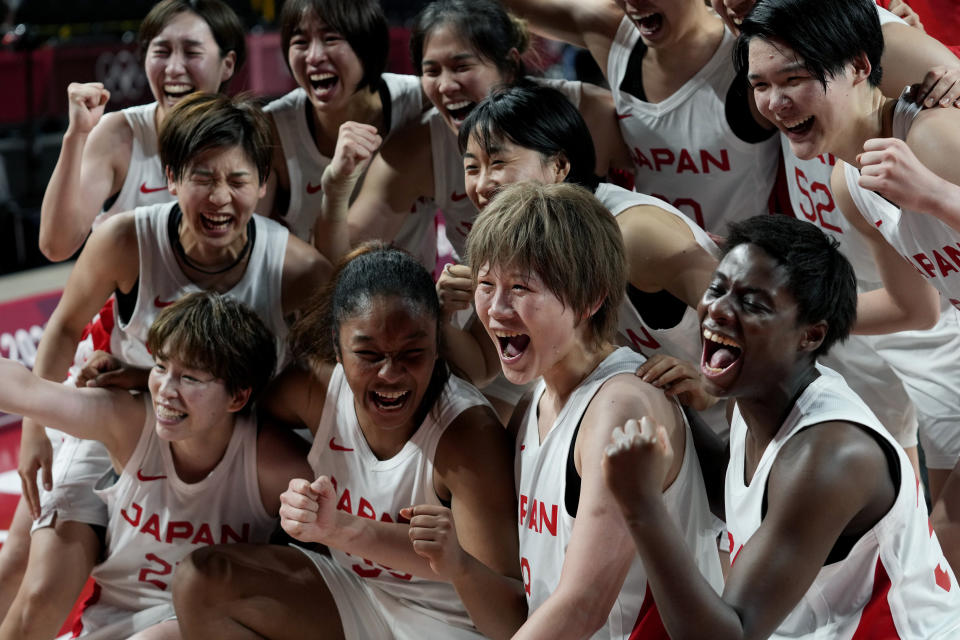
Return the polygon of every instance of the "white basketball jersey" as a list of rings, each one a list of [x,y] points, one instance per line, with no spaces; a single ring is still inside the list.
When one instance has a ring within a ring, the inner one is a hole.
[[[119,617],[171,601],[171,584],[177,563],[192,551],[206,545],[237,542],[266,543],[278,521],[267,513],[261,500],[257,472],[257,427],[254,417],[239,416],[223,457],[205,478],[195,483],[186,483],[177,476],[168,442],[157,437],[155,418],[149,396],[144,394],[147,415],[137,446],[119,477],[112,469],[97,483],[97,492],[107,505],[110,520],[107,527],[105,560],[93,569],[92,576],[97,584],[97,601],[84,610],[82,621],[85,633],[115,621]]]
[[[94,228],[115,213],[132,210],[137,207],[170,202],[176,199],[168,190],[167,179],[159,155],[156,115],[157,102],[126,108],[121,111],[132,131],[132,141],[131,154],[125,179],[117,196],[109,208],[99,214],[94,223]]]
[[[518,523],[522,571],[530,614],[543,604],[559,585],[566,550],[571,538],[575,520],[567,511],[565,501],[568,461],[580,423],[591,401],[604,382],[618,374],[632,374],[645,358],[628,348],[619,348],[606,358],[571,394],[550,430],[541,444],[537,425],[538,405],[546,386],[541,378],[534,390],[529,407],[520,424],[516,442],[515,467],[519,494]],[[718,593],[723,587],[716,544],[715,520],[710,513],[699,464],[696,458],[690,428],[686,426],[686,444],[680,471],[675,481],[663,494],[667,509],[677,522],[701,572]],[[592,638],[597,639],[632,639],[667,638],[648,587],[645,572],[638,554],[634,554],[628,573],[605,624]]]
[[[300,87],[269,103],[263,110],[272,115],[280,140],[289,179],[289,202],[286,210],[281,216],[284,223],[294,235],[310,243],[314,223],[320,210],[322,198],[321,175],[332,159],[320,153],[313,141],[313,137],[308,122],[311,108],[306,92]],[[389,113],[389,130],[393,131],[415,121],[423,109],[420,81],[417,76],[386,73],[380,76],[389,94],[390,103],[384,111]]]
[[[822,567],[810,588],[770,638],[852,640],[858,638],[944,639],[960,637],[960,589],[929,522],[927,509],[909,459],[857,395],[831,369],[817,367],[822,374],[803,391],[778,432],[763,453],[749,486],[744,486],[746,425],[737,407],[731,424],[730,457],[725,486],[727,525],[732,544],[731,562],[760,526],[769,473],[785,443],[799,431],[821,423],[839,421],[857,424],[888,443],[897,456],[900,478],[894,505],[873,528],[863,534],[845,558]]]
[[[610,48],[606,72],[617,113],[622,136],[633,159],[636,190],[653,195],[673,205],[710,232],[725,235],[727,223],[766,213],[777,170],[778,152],[776,136],[756,144],[739,139],[729,125],[724,111],[727,94],[736,77],[732,62],[732,49],[736,39],[726,30],[720,46],[704,67],[671,96],[659,103],[644,102],[621,89],[632,51],[640,41],[639,29],[625,15]]]
[[[860,187],[858,183],[859,170],[844,162],[843,169],[849,191],[862,216],[879,230],[889,244],[909,262],[955,307],[960,309],[960,234],[948,225],[931,215],[899,208],[883,198],[877,193]],[[914,119],[921,111],[921,107],[902,94],[894,108],[892,137],[905,140]]]
[[[134,309],[128,321],[124,324],[114,300],[114,314],[116,324],[111,334],[110,351],[122,360],[138,366],[151,367],[154,361],[146,348],[146,341],[150,327],[160,310],[186,294],[203,290],[183,273],[176,259],[168,230],[168,224],[176,203],[136,208],[135,215],[140,261],[140,268],[137,298]],[[260,318],[276,338],[279,356],[284,352],[287,329],[282,310],[282,273],[289,231],[277,223],[253,214],[256,236],[244,274],[240,281],[224,294],[249,306]]]
[[[341,366],[337,365],[331,375],[322,416],[308,459],[316,475],[330,475],[337,492],[337,508],[357,516],[389,522],[400,522],[399,509],[418,504],[442,505],[434,486],[434,457],[437,445],[448,426],[468,408],[489,404],[475,387],[452,375],[437,400],[420,426],[398,454],[387,460],[378,459],[367,443],[357,419],[353,393],[346,380]],[[330,547],[331,556],[343,566],[365,580],[366,584],[385,592],[427,615],[464,628],[474,627],[452,584],[417,577]]]

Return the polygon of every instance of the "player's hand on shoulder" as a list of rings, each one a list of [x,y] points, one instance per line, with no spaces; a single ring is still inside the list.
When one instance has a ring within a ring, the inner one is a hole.
[[[438,577],[444,580],[452,581],[463,575],[466,569],[465,554],[459,542],[452,512],[449,508],[435,505],[422,504],[402,509],[399,515],[410,520],[408,535],[416,553],[429,561],[431,567]]]
[[[131,366],[107,352],[97,350],[87,361],[76,377],[76,387],[113,387],[125,389],[142,390],[147,388],[149,370]]]
[[[437,292],[440,303],[442,317],[448,321],[456,312],[469,308],[473,301],[474,289],[471,269],[468,265],[454,264],[447,264],[442,271],[436,285]]]
[[[684,405],[698,411],[707,410],[719,400],[705,391],[699,368],[687,361],[663,354],[655,354],[637,369],[636,373],[643,381],[663,390],[666,395],[676,397]]]
[[[628,522],[642,519],[645,510],[643,506],[653,500],[661,500],[665,479],[673,464],[674,452],[665,427],[645,416],[639,420],[630,419],[621,427],[615,428],[605,449],[601,464],[605,483],[618,502]]]
[[[324,542],[330,538],[335,528],[336,512],[336,491],[329,476],[320,476],[312,482],[305,479],[294,479],[289,482],[288,489],[280,495],[281,506],[279,512],[281,519],[281,527],[292,537],[305,542]]]
[[[99,81],[89,83],[70,83],[67,87],[69,127],[75,133],[89,133],[100,120],[103,114],[111,93]]]
[[[932,107],[936,106],[960,108],[960,62],[956,65],[937,65],[930,69],[919,84],[911,86],[911,93],[915,102],[926,107]]]

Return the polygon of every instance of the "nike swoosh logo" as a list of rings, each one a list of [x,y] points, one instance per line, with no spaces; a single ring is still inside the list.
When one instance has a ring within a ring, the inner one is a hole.
[[[167,475],[148,476],[143,474],[142,469],[138,469],[137,474],[137,479],[142,482],[146,482],[158,480],[167,478]]]
[[[335,437],[332,437],[329,442],[329,446],[331,450],[338,451],[352,452],[355,449],[344,447],[335,443]]]
[[[306,186],[306,192],[311,195],[315,194],[322,190],[322,184],[315,186],[308,182]]]
[[[165,190],[167,189],[167,186],[165,185],[155,188],[151,188],[146,186],[146,181],[140,185],[140,192],[144,194],[148,194]]]
[[[461,201],[467,198],[467,194],[463,193],[464,194],[458,194],[454,191],[451,195],[451,199],[455,202]]]
[[[616,116],[618,120],[622,120],[631,117],[632,115],[631,113],[627,113],[625,114],[617,114],[617,116]]]
[[[154,302],[155,306],[158,308],[163,308],[172,305],[176,301],[162,301],[159,296],[156,296]]]

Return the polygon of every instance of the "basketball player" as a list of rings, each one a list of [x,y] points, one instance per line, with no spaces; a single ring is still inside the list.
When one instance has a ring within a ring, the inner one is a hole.
[[[811,224],[783,216],[760,216],[732,226],[725,255],[699,307],[704,342],[701,367],[709,392],[734,399],[725,494],[726,520],[734,554],[721,596],[700,576],[659,492],[664,475],[675,463],[667,431],[653,418],[639,414],[613,433],[603,459],[605,483],[618,502],[645,567],[664,624],[672,638],[937,638],[954,638],[960,631],[960,589],[928,522],[926,507],[909,459],[864,404],[835,373],[814,363],[818,355],[848,334],[855,316],[856,294],[854,272],[832,242]]]

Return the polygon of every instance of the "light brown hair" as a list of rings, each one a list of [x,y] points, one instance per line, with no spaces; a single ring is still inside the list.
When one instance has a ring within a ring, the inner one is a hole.
[[[503,188],[477,218],[467,240],[467,256],[475,282],[480,267],[517,269],[522,272],[536,274],[548,289],[579,316],[588,317],[589,336],[595,346],[612,340],[616,327],[618,312],[626,287],[626,263],[621,233],[612,215],[591,193],[581,187],[565,183],[545,185],[531,182],[522,182]],[[588,315],[599,304],[597,312]]]

